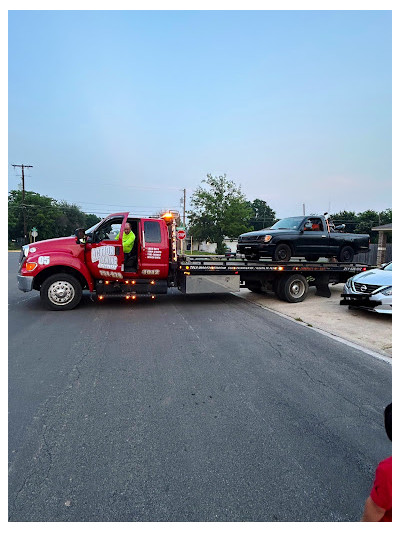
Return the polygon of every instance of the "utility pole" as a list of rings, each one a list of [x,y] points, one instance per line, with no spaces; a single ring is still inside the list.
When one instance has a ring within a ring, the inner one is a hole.
[[[183,225],[186,229],[186,190],[184,187],[183,191],[184,195],[183,196]]]
[[[20,164],[22,165],[12,164],[13,168],[19,167],[21,168],[22,176],[22,208],[23,214],[24,236],[24,244],[26,244],[27,240],[27,230],[26,217],[25,196],[25,185],[24,168],[33,168],[33,166],[32,165],[28,165]]]

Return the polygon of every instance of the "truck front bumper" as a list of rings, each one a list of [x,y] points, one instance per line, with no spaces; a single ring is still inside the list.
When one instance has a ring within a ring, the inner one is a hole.
[[[34,277],[32,276],[27,276],[17,275],[18,286],[19,290],[23,291],[24,292],[28,292],[32,290]]]
[[[275,244],[260,243],[253,244],[255,243],[242,243],[237,246],[237,250],[239,253],[248,255],[255,254],[259,254],[268,257],[272,257],[275,250],[276,246]]]

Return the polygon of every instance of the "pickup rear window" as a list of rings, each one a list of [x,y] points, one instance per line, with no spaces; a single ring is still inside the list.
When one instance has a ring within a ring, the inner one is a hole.
[[[145,239],[147,243],[161,243],[161,230],[160,225],[158,222],[154,221],[145,221],[144,224]]]

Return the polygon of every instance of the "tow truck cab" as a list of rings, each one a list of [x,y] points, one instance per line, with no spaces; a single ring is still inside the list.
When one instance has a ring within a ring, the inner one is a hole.
[[[170,230],[165,219],[139,218],[131,216],[127,212],[111,214],[89,230],[78,230],[75,237],[47,240],[24,246],[21,255],[18,276],[18,286],[22,291],[40,290],[42,300],[46,307],[57,310],[74,308],[81,298],[83,288],[95,291],[101,296],[105,291],[123,293],[130,297],[134,285],[134,293],[166,293],[171,251],[170,240]],[[122,238],[125,226],[129,222],[135,237],[134,246],[129,254],[124,254]]]

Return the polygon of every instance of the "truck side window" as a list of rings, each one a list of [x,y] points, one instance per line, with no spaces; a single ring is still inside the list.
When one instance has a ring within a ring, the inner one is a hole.
[[[145,221],[144,224],[145,239],[147,243],[161,243],[161,232],[160,225],[158,222],[154,221]]]
[[[119,217],[117,218],[108,220],[104,223],[95,231],[94,236],[94,242],[98,243],[104,240],[114,240],[120,229],[123,219]]]

